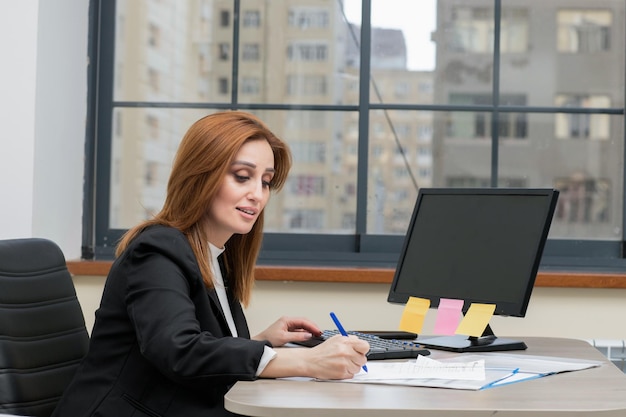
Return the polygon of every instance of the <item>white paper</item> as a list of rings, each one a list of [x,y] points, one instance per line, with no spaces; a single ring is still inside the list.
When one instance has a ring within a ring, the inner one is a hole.
[[[369,373],[362,371],[353,378],[333,382],[385,384],[398,385],[432,387],[468,390],[480,390],[543,377],[557,373],[582,370],[602,365],[601,361],[584,361],[566,358],[523,355],[511,355],[495,353],[484,353],[480,354],[466,354],[445,359],[423,366],[427,361],[418,365],[417,361],[400,362],[390,361],[371,361],[367,363]],[[476,372],[477,367],[483,366],[485,377],[481,379],[460,379],[459,374],[468,377]],[[428,374],[439,377],[424,377]],[[427,369],[430,365],[434,369]],[[453,378],[455,371],[457,376]],[[479,365],[469,365],[475,363]]]
[[[444,363],[420,355],[416,360],[401,362],[389,362],[381,361],[373,362],[368,362],[368,372],[361,372],[355,376],[356,379],[365,380],[387,380],[402,379],[423,378],[442,379],[465,380],[474,380],[481,381],[485,380],[485,363],[483,359],[467,362]]]

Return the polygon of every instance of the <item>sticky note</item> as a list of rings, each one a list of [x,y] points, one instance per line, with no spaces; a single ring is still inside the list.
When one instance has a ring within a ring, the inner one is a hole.
[[[495,310],[495,305],[489,304],[472,303],[458,327],[455,333],[476,337],[480,337],[487,326]]]
[[[411,332],[419,334],[423,326],[425,317],[430,305],[430,300],[416,297],[410,297],[406,304],[400,321],[399,330]]]
[[[463,300],[441,298],[437,310],[437,314],[435,322],[434,331],[436,334],[451,335],[455,334],[457,328],[462,315],[462,309],[464,304]]]

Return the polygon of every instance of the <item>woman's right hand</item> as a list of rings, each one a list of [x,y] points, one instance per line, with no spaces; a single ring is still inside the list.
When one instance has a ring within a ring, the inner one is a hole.
[[[362,367],[367,361],[366,355],[370,347],[368,342],[352,335],[348,336],[335,335],[322,343],[314,347],[309,349],[312,357],[310,360],[311,377],[322,379],[351,379],[355,374],[359,373]]]
[[[359,372],[367,360],[366,355],[370,347],[368,342],[352,335],[348,336],[335,335],[313,348],[299,347],[282,347],[274,349],[277,354],[267,365],[259,375],[264,378],[297,377],[307,377],[321,379],[349,379]]]

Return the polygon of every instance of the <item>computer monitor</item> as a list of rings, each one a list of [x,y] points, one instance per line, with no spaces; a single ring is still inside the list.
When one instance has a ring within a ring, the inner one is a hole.
[[[437,307],[441,298],[464,300],[464,314],[472,303],[494,304],[496,315],[524,317],[526,312],[559,194],[555,189],[499,188],[420,188],[388,297],[389,303],[406,303],[411,296],[429,299],[432,308]],[[488,325],[481,337],[457,335],[433,337],[419,340],[424,347],[460,352],[471,351],[518,350],[526,349],[525,342],[496,337]]]

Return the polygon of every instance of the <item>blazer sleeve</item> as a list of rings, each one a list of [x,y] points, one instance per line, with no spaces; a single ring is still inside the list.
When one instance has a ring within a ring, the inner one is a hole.
[[[135,330],[140,353],[161,372],[176,381],[195,386],[199,384],[231,384],[238,380],[251,380],[256,378],[255,374],[264,350],[264,346],[270,344],[244,338],[224,337],[222,318],[217,316],[218,309],[212,308],[193,253],[185,236],[174,229],[159,228],[142,233],[133,243],[119,264],[125,283],[125,301],[129,318]]]

